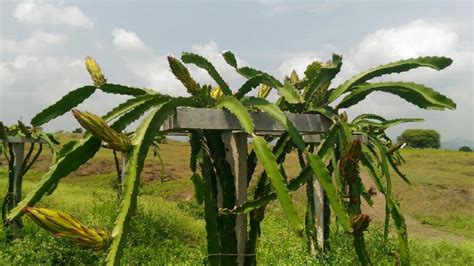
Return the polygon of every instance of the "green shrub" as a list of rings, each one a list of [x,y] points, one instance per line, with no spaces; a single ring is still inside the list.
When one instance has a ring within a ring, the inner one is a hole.
[[[472,149],[470,147],[466,146],[463,146],[459,148],[459,151],[468,152],[472,152]]]
[[[437,131],[428,129],[407,129],[396,139],[400,143],[406,143],[409,147],[416,148],[440,148],[440,135]]]
[[[84,132],[85,131],[81,128],[77,128],[73,130],[72,133],[79,133],[80,134]]]

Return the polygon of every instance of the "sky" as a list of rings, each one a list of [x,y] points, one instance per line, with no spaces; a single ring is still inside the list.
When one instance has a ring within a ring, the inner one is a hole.
[[[166,55],[179,56],[184,50],[198,53],[210,60],[233,89],[239,88],[244,81],[222,59],[221,52],[229,50],[235,53],[240,66],[246,65],[269,72],[281,80],[294,69],[302,75],[306,66],[313,61],[328,61],[334,52],[343,56],[343,68],[332,86],[336,86],[357,73],[371,67],[397,60],[428,55],[448,56],[455,61],[446,70],[418,69],[405,73],[385,76],[379,80],[412,81],[432,87],[455,101],[458,109],[441,112],[422,110],[391,94],[377,93],[368,97],[358,105],[347,110],[351,118],[362,113],[377,113],[387,118],[410,117],[424,118],[425,122],[399,126],[389,132],[394,138],[407,128],[426,128],[438,130],[443,141],[454,139],[474,140],[474,1],[251,1],[50,1],[28,0],[24,1],[0,0],[0,121],[10,125],[19,120],[28,123],[32,117],[71,90],[92,83],[84,66],[84,57],[91,56],[97,60],[109,82],[149,88],[172,95],[186,95],[185,89],[169,72]],[[102,115],[127,98],[98,93],[78,107]],[[44,125],[45,130],[71,130],[80,126],[69,113]],[[191,66],[190,72],[201,83],[214,83],[205,72]]]

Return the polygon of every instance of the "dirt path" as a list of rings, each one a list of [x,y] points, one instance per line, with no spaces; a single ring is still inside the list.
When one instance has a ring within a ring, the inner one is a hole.
[[[423,224],[421,222],[405,213],[404,214],[405,218],[409,235],[426,239],[445,239],[451,241],[471,241],[473,240],[465,236],[457,235],[443,231],[437,229],[431,226]],[[385,215],[385,201],[384,196],[380,193],[379,193],[373,197],[374,204],[371,208],[364,200],[363,203],[363,212],[367,214],[374,220],[383,223]],[[370,177],[361,173],[361,178],[363,179],[363,183],[368,187],[373,186],[375,187],[375,185]]]

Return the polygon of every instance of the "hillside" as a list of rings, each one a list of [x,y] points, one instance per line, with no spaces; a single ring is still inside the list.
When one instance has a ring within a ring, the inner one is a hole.
[[[413,181],[413,186],[408,186],[393,174],[395,193],[407,218],[411,240],[412,257],[414,264],[434,262],[438,264],[474,264],[474,232],[474,153],[438,150],[404,150],[403,154],[407,162],[402,168]],[[202,207],[194,202],[192,181],[188,180],[191,174],[188,168],[189,144],[170,140],[161,146],[161,153],[166,167],[163,174],[157,160],[150,156],[143,171],[138,213],[135,217],[124,259],[130,263],[147,261],[153,264],[176,262],[191,264],[202,263],[205,253],[205,233]],[[54,208],[73,213],[86,224],[111,229],[117,196],[111,186],[116,179],[111,151],[102,149],[97,157],[61,182],[54,194],[43,199],[39,205]],[[25,237],[10,246],[0,239],[0,262],[31,263],[96,263],[104,258],[104,252],[90,252],[76,247],[67,240],[54,238],[25,219]],[[304,242],[291,232],[277,204],[271,204],[265,221],[259,251],[259,262],[263,264],[303,264],[314,263],[313,259],[306,255]],[[368,248],[378,264],[393,263],[394,239],[388,246],[384,244],[379,230],[384,211],[383,199],[377,197],[375,207],[364,207],[374,220],[368,236]],[[347,264],[353,262],[354,256],[348,236],[336,233],[332,238],[332,253],[318,259],[319,263]],[[30,190],[48,168],[50,161],[50,155],[46,151],[25,179],[25,191]],[[288,161],[288,176],[294,176],[298,168],[296,155],[292,154]],[[304,192],[302,188],[293,195],[301,212],[304,208]],[[5,167],[0,167],[0,190],[3,195],[6,189]],[[76,136],[61,136],[63,141]],[[367,180],[366,173],[361,174]]]

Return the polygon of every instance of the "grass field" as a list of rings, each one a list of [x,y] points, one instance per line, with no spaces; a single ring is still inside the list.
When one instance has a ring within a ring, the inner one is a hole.
[[[403,154],[407,162],[402,168],[413,181],[413,186],[408,186],[394,176],[394,191],[406,215],[410,237],[411,257],[414,265],[474,265],[474,153],[467,153],[439,150],[404,150]],[[143,172],[138,211],[133,220],[124,259],[126,263],[172,264],[199,264],[204,261],[206,254],[205,232],[202,207],[195,203],[188,164],[189,150],[187,143],[170,141],[160,146],[166,169],[163,175],[156,159],[149,157]],[[112,187],[116,178],[110,150],[101,150],[96,158],[68,177],[63,179],[54,194],[43,199],[38,205],[73,213],[86,224],[112,230],[116,204],[116,194]],[[345,265],[354,263],[356,256],[352,249],[349,237],[334,230],[331,241],[332,251],[316,260],[306,255],[304,241],[291,232],[281,210],[277,204],[271,204],[264,225],[258,252],[259,264],[284,264],[288,265],[317,264]],[[93,252],[77,247],[67,240],[52,237],[25,218],[24,237],[7,246],[3,232],[0,228],[0,265],[11,264],[49,264],[53,263],[70,264],[97,264],[105,259],[106,252],[100,251]],[[366,207],[366,211],[374,218],[367,237],[369,251],[376,264],[394,264],[395,238],[384,244],[381,234],[380,222],[383,217],[383,202],[379,202],[372,208]],[[48,168],[50,156],[45,154],[25,177],[24,191],[30,190]],[[6,190],[6,170],[3,165],[0,169],[0,192],[2,196]],[[297,170],[296,156],[291,155],[288,162],[289,176],[294,175]],[[301,190],[293,195],[300,210],[304,209],[304,196]],[[78,136],[64,135],[63,140]],[[160,176],[165,178],[162,184]]]

